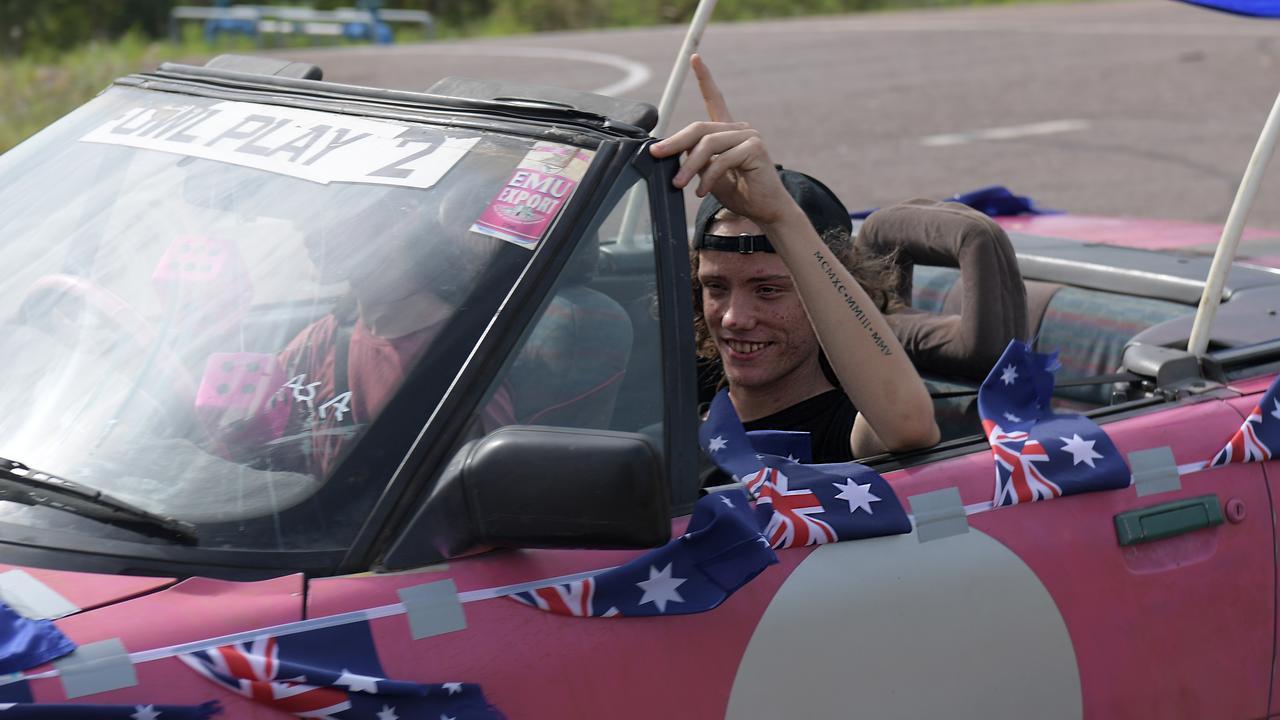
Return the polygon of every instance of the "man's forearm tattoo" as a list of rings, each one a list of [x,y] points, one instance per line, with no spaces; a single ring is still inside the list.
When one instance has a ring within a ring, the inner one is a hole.
[[[837,274],[832,268],[831,264],[821,251],[815,251],[814,256],[817,260],[819,265],[824,272],[835,289],[839,292],[847,306],[858,320],[860,325],[869,333],[873,342],[883,355],[887,356],[892,355],[892,350],[882,336],[873,328],[869,319],[859,304],[849,293]]]

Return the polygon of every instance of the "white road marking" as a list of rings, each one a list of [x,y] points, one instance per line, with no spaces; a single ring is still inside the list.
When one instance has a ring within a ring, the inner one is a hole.
[[[1064,119],[1016,126],[992,128],[967,132],[930,135],[921,139],[919,144],[929,147],[937,147],[959,145],[979,141],[1005,140],[1083,130],[1091,127],[1088,121],[1076,119]]]
[[[463,55],[560,60],[597,64],[621,70],[625,75],[621,80],[589,91],[598,94],[609,96],[620,96],[641,86],[650,80],[653,74],[647,65],[618,55],[573,49],[526,46],[509,46],[463,43],[443,43],[439,44],[402,46],[394,53],[401,58],[411,54],[456,56]],[[348,56],[377,55],[392,58],[384,48],[341,48],[341,54]]]

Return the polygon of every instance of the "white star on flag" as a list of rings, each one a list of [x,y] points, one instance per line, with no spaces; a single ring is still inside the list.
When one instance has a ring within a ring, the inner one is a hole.
[[[1095,468],[1094,460],[1104,457],[1094,450],[1095,440],[1086,441],[1077,434],[1073,434],[1073,437],[1069,439],[1064,437],[1060,438],[1064,443],[1063,450],[1071,454],[1073,461],[1073,466],[1085,462],[1090,468]]]
[[[786,457],[787,461],[798,463],[799,461],[800,460],[793,455],[789,453]]]
[[[383,705],[382,710],[376,714],[377,720],[399,720],[399,717],[396,713],[394,708],[387,705]]]
[[[135,705],[135,711],[130,717],[134,720],[156,720],[160,717],[160,713],[154,709],[154,705]]]
[[[671,576],[673,563],[669,563],[662,571],[651,565],[649,579],[635,584],[644,591],[638,604],[655,603],[660,613],[665,613],[665,609],[668,602],[684,602],[677,589],[686,579]]]
[[[882,500],[870,492],[870,484],[858,484],[850,478],[846,478],[846,484],[833,483],[833,486],[841,491],[836,497],[847,501],[849,505],[849,510],[852,515],[859,509],[865,510],[869,515],[873,513],[870,503]]]
[[[721,495],[720,499],[726,506],[731,508],[735,507],[730,497],[726,495]]]
[[[440,714],[440,720],[456,720],[456,718],[452,716],[448,716],[444,714]]]
[[[462,682],[447,682],[442,684],[442,687],[447,691],[449,695],[457,694],[462,692]]]
[[[377,678],[355,674],[344,668],[339,678],[333,682],[337,685],[346,686],[351,692],[363,692],[373,694],[377,694]]]
[[[715,436],[709,442],[709,451],[713,453],[717,452],[723,449],[727,446],[727,443],[722,436]]]
[[[1270,413],[1273,418],[1280,419],[1280,398],[1276,398],[1278,399],[1274,399],[1274,410]]]
[[[1014,365],[1010,364],[1003,369],[1001,378],[1005,385],[1011,385],[1017,380],[1018,374]]]
[[[1022,422],[1022,419],[1010,412],[1004,412],[1003,414],[1005,418],[1011,422]]]

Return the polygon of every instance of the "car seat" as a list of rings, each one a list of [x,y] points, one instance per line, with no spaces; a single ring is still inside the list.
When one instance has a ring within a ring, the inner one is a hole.
[[[599,247],[592,241],[572,259],[562,278],[562,282],[524,342],[507,375],[515,416],[519,423],[584,428],[609,429],[634,338],[631,320],[621,305],[607,295],[585,285],[593,274]]]
[[[892,257],[900,273],[896,293],[900,305],[885,317],[932,394],[959,392],[956,397],[941,397],[934,400],[935,418],[944,440],[980,432],[975,397],[964,392],[978,387],[1011,339],[1028,336],[1028,290],[1022,281],[1013,247],[1006,233],[986,216],[964,205],[928,200],[913,200],[874,212],[860,227],[855,245],[866,255]]]

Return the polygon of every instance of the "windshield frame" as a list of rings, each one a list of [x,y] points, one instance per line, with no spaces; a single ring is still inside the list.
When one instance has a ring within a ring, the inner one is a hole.
[[[437,456],[428,452],[442,441],[436,437],[448,432],[449,420],[469,411],[479,399],[473,388],[482,388],[536,308],[585,231],[585,226],[630,159],[619,160],[619,143],[603,134],[572,129],[553,131],[537,122],[506,120],[464,123],[471,129],[535,140],[553,139],[597,152],[580,185],[585,192],[576,192],[528,260],[507,293],[494,299],[496,309],[475,344],[453,351],[465,357],[454,377],[430,378],[421,358],[396,395],[400,400],[425,383],[439,386],[439,405],[401,414],[391,409],[371,425],[338,468],[338,473],[363,465],[375,468],[382,490],[355,538],[340,548],[283,550],[186,546],[158,543],[145,537],[135,541],[93,537],[89,544],[84,533],[0,522],[0,541],[7,562],[63,569],[183,576],[200,575],[238,579],[270,577],[293,571],[319,576],[368,568],[367,551],[371,539],[383,531],[390,507],[415,487],[411,479],[433,473],[423,462]],[[278,102],[281,98],[248,92],[227,93],[215,88],[192,88],[201,92],[175,93],[173,89],[160,90],[131,82],[121,83],[138,91],[196,95],[277,105],[290,105],[363,117],[348,104]],[[394,447],[407,449],[402,457],[378,456],[376,467],[367,464],[378,455],[373,446],[386,446],[387,429],[397,423],[408,437]],[[461,125],[437,114],[416,113],[399,119],[417,124],[446,128]],[[634,140],[627,144],[639,147],[642,141]],[[392,468],[390,479],[382,470]]]
[[[623,180],[624,170],[633,166],[633,158],[648,144],[635,141],[606,140],[597,147],[594,161],[579,185],[579,193],[538,248],[485,330],[440,402],[426,421],[400,467],[395,472],[337,570],[341,573],[369,569],[410,523],[464,434],[465,426],[456,419],[467,417],[479,407],[490,385],[538,311],[603,203]],[[403,401],[425,380],[417,370],[408,377],[396,399]],[[394,407],[390,405],[384,416],[394,416]],[[349,457],[354,458],[361,449],[359,444]]]

